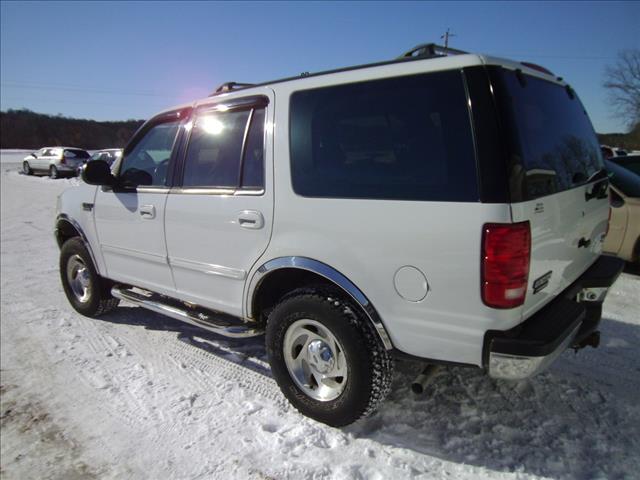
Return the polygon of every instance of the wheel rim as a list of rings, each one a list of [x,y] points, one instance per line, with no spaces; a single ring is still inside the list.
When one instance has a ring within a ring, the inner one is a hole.
[[[30,173],[29,172],[29,164],[26,162],[24,162],[23,165],[23,172],[26,174]]]
[[[68,284],[77,300],[81,303],[86,303],[90,300],[92,289],[91,281],[88,268],[80,256],[76,254],[71,257],[68,262],[66,271]]]
[[[55,166],[52,166],[50,169],[50,177],[53,178],[57,178],[57,170]]]
[[[308,396],[319,401],[330,401],[336,399],[343,391],[346,385],[348,377],[347,359],[343,348],[331,331],[321,323],[310,319],[302,319],[294,322],[287,330],[284,340],[283,350],[285,363],[290,374],[297,386]]]

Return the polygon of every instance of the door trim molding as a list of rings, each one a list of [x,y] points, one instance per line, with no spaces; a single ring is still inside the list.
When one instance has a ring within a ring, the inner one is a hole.
[[[247,273],[245,270],[229,267],[184,259],[176,257],[169,257],[169,262],[170,266],[180,268],[210,275],[220,276],[236,280],[245,280]]]

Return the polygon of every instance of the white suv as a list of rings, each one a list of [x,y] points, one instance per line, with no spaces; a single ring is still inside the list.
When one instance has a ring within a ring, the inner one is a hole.
[[[114,174],[105,162],[89,162],[82,175],[86,182],[60,195],[56,223],[62,285],[72,306],[83,315],[98,316],[125,300],[223,335],[241,337],[266,334],[266,346],[274,377],[289,400],[304,414],[334,426],[345,425],[374,411],[389,391],[395,356],[419,359],[429,364],[451,364],[482,368],[495,378],[522,379],[539,372],[568,347],[596,346],[603,299],[623,266],[618,259],[600,256],[608,218],[607,180],[596,136],[584,108],[571,87],[549,73],[521,63],[473,54],[445,55],[430,46],[393,61],[280,80],[254,86],[227,84],[209,97],[165,111],[145,123],[129,143]]]
[[[77,168],[83,164],[90,157],[89,153],[85,150],[73,147],[62,147],[46,147],[32,153],[23,159],[22,171],[26,175],[31,175],[35,173],[43,173],[48,174],[50,178],[54,179],[63,175],[72,176],[76,175]]]

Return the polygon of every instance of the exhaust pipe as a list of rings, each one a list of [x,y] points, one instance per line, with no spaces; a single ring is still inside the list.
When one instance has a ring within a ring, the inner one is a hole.
[[[421,394],[425,391],[427,386],[433,379],[440,370],[440,366],[436,365],[427,365],[424,369],[416,378],[411,385],[411,390],[417,394]]]

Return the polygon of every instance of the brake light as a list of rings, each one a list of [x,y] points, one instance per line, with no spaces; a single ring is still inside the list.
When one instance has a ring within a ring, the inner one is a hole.
[[[65,157],[64,153],[62,153],[60,161],[61,164],[65,164]]]
[[[482,249],[482,300],[488,306],[494,308],[512,308],[522,305],[525,300],[530,264],[531,240],[530,225],[528,221],[514,224],[485,224],[483,228]]]

